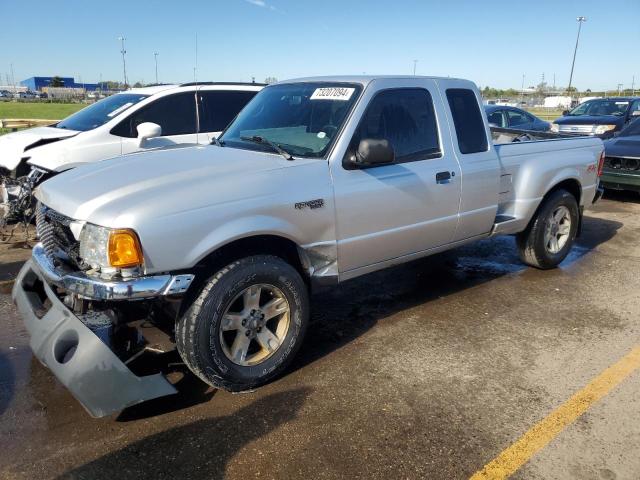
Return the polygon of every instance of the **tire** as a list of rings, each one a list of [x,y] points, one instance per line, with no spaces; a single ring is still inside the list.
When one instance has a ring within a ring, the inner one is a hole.
[[[178,351],[189,369],[209,385],[230,391],[248,390],[265,383],[282,373],[296,354],[303,340],[308,323],[309,305],[307,288],[298,271],[279,257],[263,255],[257,255],[238,260],[221,269],[206,282],[197,296],[176,323],[176,343]],[[234,349],[237,341],[240,348],[248,342],[246,349],[241,348]],[[283,311],[268,319],[264,319],[276,311]],[[250,308],[256,300],[260,308]]]
[[[525,264],[541,269],[550,269],[555,267],[565,259],[572,247],[578,230],[580,215],[576,198],[570,193],[563,189],[558,189],[550,194],[543,202],[538,209],[526,230],[517,235],[516,241],[520,257]],[[565,221],[558,225],[556,234],[553,226],[556,222],[552,218],[555,213],[558,217],[561,213],[570,220],[570,225]],[[553,244],[553,239],[547,240],[555,235],[557,243]],[[567,232],[566,239],[560,231]],[[564,238],[564,242],[557,239]]]

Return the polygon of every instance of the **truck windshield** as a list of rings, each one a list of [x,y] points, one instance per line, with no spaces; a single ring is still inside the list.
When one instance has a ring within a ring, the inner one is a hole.
[[[640,136],[640,118],[638,118],[630,123],[625,129],[620,132],[619,136]]]
[[[590,100],[581,104],[571,111],[568,115],[571,116],[592,115],[596,116],[607,115],[613,115],[620,116],[625,114],[629,105],[629,101],[624,100],[606,99],[599,99],[595,100]]]
[[[313,83],[297,83],[277,85],[263,89],[242,111],[221,137],[222,144],[238,148],[265,151],[273,151],[269,144],[247,140],[258,137],[275,144],[294,156],[315,158],[324,156],[331,146],[359,95],[362,87],[356,84],[315,82]]]
[[[97,102],[87,107],[68,117],[55,125],[58,128],[80,131],[88,131],[96,128],[104,124],[142,100],[148,97],[148,95],[127,93],[113,95]]]

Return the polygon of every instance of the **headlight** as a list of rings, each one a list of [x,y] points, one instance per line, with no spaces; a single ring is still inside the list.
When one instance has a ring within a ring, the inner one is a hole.
[[[616,125],[599,125],[594,128],[594,133],[597,134],[603,134],[616,128]]]
[[[550,129],[551,132],[558,133],[559,131],[559,125],[555,123],[552,123]]]
[[[82,260],[93,268],[126,268],[140,266],[143,262],[143,256],[139,240],[135,232],[129,229],[111,229],[88,223],[82,228],[80,235],[80,244],[79,253]]]

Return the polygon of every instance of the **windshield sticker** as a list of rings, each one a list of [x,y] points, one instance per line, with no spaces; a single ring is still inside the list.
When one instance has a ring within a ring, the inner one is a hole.
[[[329,100],[348,101],[351,97],[355,90],[355,88],[329,87],[322,88],[317,88],[311,96],[309,100]]]
[[[134,104],[131,102],[129,102],[124,104],[107,115],[107,116],[111,118],[117,115],[122,112]]]

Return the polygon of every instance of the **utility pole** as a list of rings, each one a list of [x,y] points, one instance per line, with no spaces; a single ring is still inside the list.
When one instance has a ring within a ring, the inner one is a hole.
[[[11,74],[11,81],[13,88],[13,93],[17,92],[16,91],[15,77],[14,74],[13,65],[11,62],[10,66]]]
[[[416,68],[418,60],[413,60],[413,74],[415,77],[416,73]]]
[[[158,60],[157,58],[159,54],[157,53],[159,52],[154,52],[155,66],[155,80],[156,84],[159,84],[158,77]]]
[[[521,98],[520,103],[522,104],[524,100],[524,90],[525,74],[523,74],[522,77],[521,95]]]
[[[123,68],[124,86],[126,88],[128,84],[128,82],[126,70],[126,64],[125,53],[126,55],[125,42],[126,38],[123,36],[117,37],[119,38],[117,39],[121,41],[121,51],[123,64]]]
[[[580,35],[582,23],[587,21],[585,16],[580,16],[576,18],[576,19],[579,24],[577,36],[574,51],[571,69],[570,75],[569,84],[567,89],[571,98],[571,92],[572,80],[574,69],[575,62]]]
[[[194,73],[194,82],[197,82],[197,78],[198,58],[198,35],[196,31],[195,38],[195,65],[193,69]]]
[[[624,84],[620,83],[617,85],[618,89],[618,94],[619,98],[621,96],[621,92],[623,85]]]
[[[632,89],[631,96],[635,96],[635,76],[632,76],[631,91]]]

